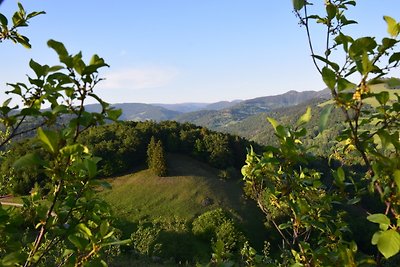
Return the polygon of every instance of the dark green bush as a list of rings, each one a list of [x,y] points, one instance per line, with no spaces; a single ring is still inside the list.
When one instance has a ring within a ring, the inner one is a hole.
[[[241,248],[241,247],[245,241],[244,235],[240,232],[232,219],[228,217],[226,213],[221,209],[221,208],[206,212],[201,215],[193,221],[192,228],[193,234],[204,240],[211,242],[213,246],[218,242],[222,242],[224,245],[225,252],[232,252],[236,251]]]

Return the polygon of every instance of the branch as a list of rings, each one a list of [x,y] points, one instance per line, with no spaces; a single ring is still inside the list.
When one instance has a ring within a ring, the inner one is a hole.
[[[304,5],[305,18],[303,23],[306,28],[308,42],[312,57],[313,62],[316,68],[321,75],[322,75],[322,72],[319,66],[318,65],[316,60],[314,56],[315,56],[314,50],[312,42],[311,35],[309,27],[309,20],[307,10],[307,5]]]

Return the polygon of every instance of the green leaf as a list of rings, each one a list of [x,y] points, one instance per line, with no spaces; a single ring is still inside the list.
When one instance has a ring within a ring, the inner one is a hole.
[[[287,136],[288,133],[286,129],[282,125],[278,125],[276,128],[276,133],[279,137],[283,137]]]
[[[346,175],[342,167],[339,167],[336,171],[337,176],[341,184],[342,183],[343,183],[346,177]]]
[[[107,109],[108,119],[115,121],[117,121],[119,117],[120,117],[122,113],[122,109],[109,109],[108,111]]]
[[[382,45],[379,46],[379,52],[384,53],[389,49],[395,46],[398,42],[396,39],[388,38],[383,38],[382,41]]]
[[[69,241],[79,249],[82,250],[90,243],[85,239],[79,236],[75,235],[69,235],[68,238]]]
[[[348,5],[356,6],[356,1],[348,1],[343,4]]]
[[[383,130],[379,130],[377,134],[378,134],[379,138],[380,138],[382,147],[385,149],[391,144],[393,143],[392,137],[387,131]]]
[[[39,78],[44,75],[44,67],[38,63],[36,62],[32,59],[31,59],[29,63],[29,65],[33,71],[34,71],[38,78]]]
[[[54,72],[64,69],[64,67],[62,66],[57,65],[50,67],[48,70],[48,72]]]
[[[55,114],[61,113],[61,114],[69,112],[68,111],[68,107],[65,105],[57,105],[56,107],[52,109],[52,113]]]
[[[348,200],[347,203],[349,205],[353,205],[358,203],[362,200],[358,197],[354,197],[354,198]]]
[[[5,106],[9,106],[10,102],[11,102],[12,98],[8,98],[8,99],[4,101],[2,106],[5,107]]]
[[[49,47],[56,51],[56,52],[59,56],[60,59],[65,59],[67,56],[68,58],[68,52],[63,43],[50,39],[47,43]],[[62,60],[61,60],[61,62],[65,62]]]
[[[46,149],[54,154],[57,152],[58,152],[58,146],[59,138],[57,133],[53,131],[50,131],[44,130],[40,127],[37,131],[39,140],[42,141],[45,146]]]
[[[14,162],[13,167],[16,169],[18,169],[26,167],[41,165],[44,165],[44,162],[37,154],[33,153],[29,153],[19,158]]]
[[[46,12],[42,11],[38,12],[34,11],[36,12],[32,12],[28,14],[26,18],[29,19],[42,14],[46,14]]]
[[[301,10],[301,9],[305,6],[306,2],[305,0],[292,0],[293,6],[293,8],[297,11]]]
[[[25,15],[25,10],[23,6],[20,2],[18,2],[19,12],[22,16]]]
[[[100,226],[100,234],[103,238],[108,232],[109,226],[110,226],[108,221],[103,221]]]
[[[326,6],[326,10],[328,17],[329,20],[332,20],[336,15],[337,10],[336,6],[330,3],[329,2]]]
[[[92,232],[91,231],[85,224],[81,223],[77,225],[76,228],[78,231],[87,236],[90,237],[92,236]]]
[[[343,48],[345,52],[348,52],[349,43],[351,43],[353,42],[353,38],[351,36],[345,35],[341,32],[340,32],[338,36],[334,39],[336,43],[336,44],[340,45],[341,43],[343,46]]]
[[[105,63],[104,59],[99,57],[100,56],[96,55],[97,54],[93,55],[90,61],[89,66],[90,67],[94,67],[91,70],[91,72],[93,72],[97,70],[98,68],[105,67],[105,66],[109,67],[109,65]]]
[[[338,64],[328,60],[325,58],[321,56],[317,55],[313,55],[313,57],[327,64],[332,67],[335,71],[339,71],[340,68]]]
[[[82,59],[82,54],[80,51],[79,53],[73,56],[73,67],[77,72],[78,74],[82,75],[84,70],[85,70],[86,66],[86,65]]]
[[[309,107],[307,107],[307,109],[305,113],[301,116],[297,122],[298,127],[299,126],[309,122],[311,118],[312,114],[311,113],[311,108]]]
[[[375,97],[377,100],[381,105],[385,105],[389,100],[389,92],[385,91],[383,91],[377,94],[375,94]]]
[[[375,232],[371,240],[371,244],[376,245],[377,245],[381,234],[382,234],[382,231],[377,231],[379,232]]]
[[[387,230],[390,224],[390,219],[384,214],[376,213],[378,214],[372,214],[367,217],[367,220],[371,221],[371,222],[379,224],[381,229],[383,230]]]
[[[17,34],[17,36],[15,36],[15,41],[17,42],[26,48],[31,48],[31,46],[29,42],[29,38],[28,38],[25,36]]]
[[[329,89],[333,90],[335,88],[336,82],[336,76],[335,72],[328,68],[329,67],[324,67],[322,70],[322,76],[323,80],[328,87]]]
[[[361,74],[362,73],[364,75],[372,71],[373,69],[373,64],[369,59],[368,55],[366,51],[364,51],[364,53],[362,55],[362,70],[359,70]]]
[[[273,127],[274,129],[275,131],[276,129],[279,125],[279,123],[274,119],[270,117],[267,117],[267,119]]]
[[[85,147],[81,144],[72,144],[74,145],[70,145],[63,147],[60,151],[60,152],[62,155],[66,155],[68,156],[76,154],[81,154],[84,150],[85,152]]]
[[[397,53],[393,53],[390,57],[389,60],[389,64],[391,64],[391,63],[400,61],[400,52],[395,52]]]
[[[96,176],[97,174],[97,166],[95,162],[89,159],[85,159],[84,162],[85,167],[88,172],[89,178],[92,178]]]
[[[357,86],[353,83],[352,83],[346,79],[344,78],[339,77],[337,81],[337,88],[339,92],[344,91],[342,90],[352,89],[356,87]]]
[[[5,27],[8,25],[8,20],[4,15],[0,13],[0,22],[4,28]]]
[[[397,186],[398,190],[399,193],[400,191],[400,170],[395,170],[393,174],[394,180]]]
[[[362,38],[356,39],[352,44],[349,49],[349,54],[350,58],[355,59],[360,56],[363,55],[364,52],[372,52],[377,46],[377,44],[373,37],[363,37]]]
[[[400,31],[400,27],[396,20],[389,16],[385,16],[383,17],[387,24],[387,31],[392,37],[396,37],[398,36]]]
[[[283,223],[278,226],[279,229],[283,230],[289,228],[293,226],[291,222],[286,222],[288,223]]]
[[[26,23],[21,13],[19,12],[15,12],[13,16],[12,15],[12,19],[14,26],[15,27],[19,27],[26,26]]]
[[[389,258],[395,255],[399,252],[400,248],[400,237],[399,233],[395,230],[391,229],[390,230],[384,231],[380,234],[379,239],[377,243],[378,250],[383,254],[385,258]]]
[[[1,266],[19,266],[18,262],[19,263],[23,263],[22,262],[24,259],[23,254],[20,252],[14,252],[7,254],[0,260]]]
[[[328,122],[329,117],[333,108],[333,105],[328,105],[326,106],[325,106],[321,113],[319,121],[319,132],[322,133],[325,129]]]

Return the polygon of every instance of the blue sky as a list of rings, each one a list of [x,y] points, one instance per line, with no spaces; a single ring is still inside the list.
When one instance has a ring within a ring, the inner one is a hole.
[[[26,74],[31,74],[27,64],[31,58],[43,64],[57,64],[57,59],[53,51],[47,48],[46,41],[51,38],[63,42],[71,53],[82,51],[86,59],[95,53],[104,58],[111,68],[105,69],[99,74],[107,79],[98,85],[97,93],[109,103],[136,102],[151,103],[212,102],[223,100],[246,99],[262,96],[279,94],[291,90],[322,90],[324,85],[312,64],[304,30],[299,27],[291,7],[292,0],[273,1],[269,0],[135,0],[109,1],[97,0],[71,1],[49,0],[35,1],[21,0],[27,11],[45,10],[47,14],[33,19],[29,27],[22,32],[30,37],[33,48],[28,50],[8,42],[1,43],[0,85],[1,89],[0,101],[5,99],[6,82],[26,81]],[[360,21],[359,25],[353,26],[351,32],[359,36],[371,34],[381,37],[386,36],[386,25],[381,16],[388,15],[400,20],[400,0],[360,0],[357,7],[348,15]],[[0,12],[9,16],[16,8],[16,0],[5,0],[0,7]],[[316,42],[323,42],[323,36],[315,31],[314,37]],[[392,74],[400,76],[399,72]]]

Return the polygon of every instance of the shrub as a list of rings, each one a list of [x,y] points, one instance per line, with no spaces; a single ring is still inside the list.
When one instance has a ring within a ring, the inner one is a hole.
[[[162,245],[157,242],[161,229],[152,225],[148,226],[140,225],[136,231],[131,235],[132,244],[135,251],[145,256],[152,256],[160,254]]]
[[[218,243],[223,243],[225,252],[232,252],[238,249],[244,242],[244,236],[237,228],[233,220],[229,218],[221,208],[210,211],[204,213],[194,220],[192,227],[193,234],[207,241],[211,241],[212,245],[214,246]]]

